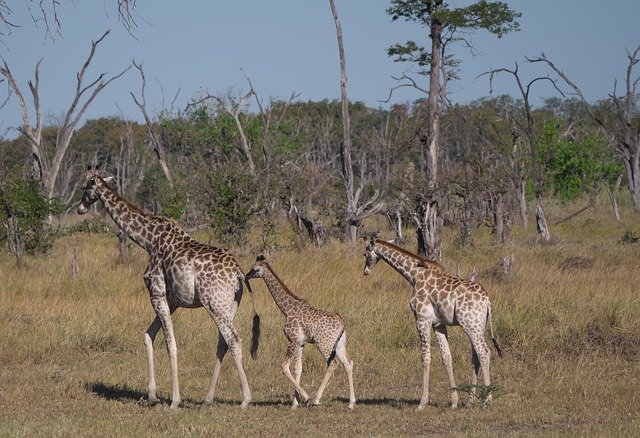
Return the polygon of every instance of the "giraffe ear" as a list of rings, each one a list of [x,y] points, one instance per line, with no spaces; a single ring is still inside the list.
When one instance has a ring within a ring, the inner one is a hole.
[[[109,184],[115,180],[116,179],[112,176],[108,176],[104,178],[105,183]]]

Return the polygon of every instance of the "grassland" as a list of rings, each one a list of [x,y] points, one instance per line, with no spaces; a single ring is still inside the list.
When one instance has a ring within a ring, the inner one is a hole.
[[[202,435],[330,435],[517,434],[640,435],[640,244],[620,244],[624,231],[640,234],[639,218],[626,211],[624,224],[614,223],[604,207],[553,228],[554,242],[548,246],[536,243],[533,230],[514,229],[512,244],[495,247],[488,235],[480,234],[471,248],[458,249],[453,245],[454,233],[448,234],[443,258],[451,270],[466,273],[475,266],[492,299],[495,330],[506,354],[500,359],[493,355],[492,375],[504,392],[490,407],[449,408],[446,377],[434,344],[432,367],[431,404],[423,412],[416,411],[421,385],[418,339],[408,307],[409,285],[386,265],[380,264],[369,277],[362,276],[362,245],[356,247],[335,243],[320,249],[309,247],[293,249],[284,244],[269,254],[273,267],[294,291],[320,307],[340,312],[347,322],[348,350],[355,363],[357,406],[354,412],[347,411],[347,386],[344,371],[338,368],[320,407],[289,410],[291,388],[279,369],[287,345],[282,332],[282,318],[263,284],[257,281],[254,289],[263,323],[261,351],[257,362],[249,358],[251,306],[244,300],[235,322],[245,342],[245,364],[255,403],[247,411],[240,411],[240,390],[233,362],[226,358],[215,405],[202,406],[212,367],[217,329],[203,310],[178,310],[174,317],[177,341],[183,406],[177,411],[169,411],[170,384],[168,361],[161,334],[156,341],[156,366],[161,406],[146,406],[146,355],[141,336],[154,316],[141,277],[147,256],[138,248],[127,261],[118,259],[116,238],[106,234],[78,234],[58,239],[50,257],[29,259],[19,267],[8,255],[0,256],[0,436],[64,435],[99,436]],[[459,327],[449,330],[457,382],[468,382],[470,371],[468,342]],[[314,346],[306,347],[302,384],[313,394],[323,376],[324,364]],[[514,271],[504,278],[481,274],[511,252],[517,257]],[[236,251],[243,268],[248,269],[256,253],[249,247]],[[74,279],[70,267],[75,248],[80,271]]]

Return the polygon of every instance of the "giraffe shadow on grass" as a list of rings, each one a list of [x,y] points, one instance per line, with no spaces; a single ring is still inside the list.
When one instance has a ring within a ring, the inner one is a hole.
[[[374,397],[370,398],[359,398],[357,401],[357,405],[375,406],[385,406],[397,408],[403,408],[409,406],[417,406],[419,400],[415,399],[403,398],[385,397],[381,397],[377,398]],[[349,399],[345,397],[335,397],[334,400],[344,403],[349,401]]]
[[[125,403],[135,403],[144,406],[150,406],[147,402],[147,392],[134,389],[125,384],[124,385],[116,384],[114,385],[101,382],[90,382],[85,384],[86,391],[108,400],[113,400]],[[198,400],[190,398],[183,398],[181,404],[182,408],[204,408],[213,407],[216,405],[227,405],[232,406],[241,404],[240,400],[220,399],[215,399],[212,404],[205,404],[202,400]],[[265,400],[252,402],[252,406],[279,406],[288,404],[283,400]],[[172,402],[170,398],[160,396],[158,405],[168,405]]]

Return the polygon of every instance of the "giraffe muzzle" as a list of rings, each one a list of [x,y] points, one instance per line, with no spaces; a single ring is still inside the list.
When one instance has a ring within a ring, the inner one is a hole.
[[[88,210],[88,208],[82,203],[78,206],[77,211],[77,213],[80,214],[85,214]]]

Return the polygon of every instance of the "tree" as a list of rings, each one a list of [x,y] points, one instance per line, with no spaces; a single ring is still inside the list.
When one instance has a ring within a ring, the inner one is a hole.
[[[364,172],[366,165],[366,161],[361,161],[361,173],[357,190],[355,186],[351,151],[352,145],[349,111],[349,103],[347,93],[346,56],[345,58],[341,24],[334,0],[328,0],[331,9],[336,30],[340,65],[341,108],[343,135],[341,146],[342,175],[347,203],[344,218],[344,237],[353,244],[356,243],[358,231],[364,219],[374,214],[382,208],[383,204],[377,201],[380,192],[376,189],[367,201],[361,202],[361,197],[365,188]]]
[[[29,81],[28,84],[32,99],[35,122],[31,119],[26,100],[6,61],[0,69],[0,74],[7,79],[11,90],[15,95],[22,115],[23,125],[18,129],[27,140],[31,149],[36,173],[36,179],[40,181],[43,192],[47,199],[53,199],[55,187],[61,165],[66,154],[76,127],[87,109],[95,98],[108,84],[122,76],[131,67],[129,66],[116,75],[106,78],[104,73],[100,74],[92,83],[84,84],[85,74],[92,61],[98,46],[110,32],[106,31],[98,40],[92,42],[90,52],[80,70],[76,75],[76,83],[75,94],[61,124],[58,128],[53,158],[49,160],[50,154],[42,140],[43,124],[39,91],[39,72],[42,59],[36,64],[34,81]]]
[[[465,7],[451,9],[445,0],[393,0],[387,11],[394,21],[400,19],[418,24],[428,30],[431,41],[431,48],[429,52],[423,47],[412,41],[390,47],[387,54],[395,56],[397,61],[414,63],[420,67],[419,74],[429,76],[429,90],[420,87],[415,79],[405,74],[400,79],[400,87],[411,86],[428,94],[428,118],[422,143],[424,161],[423,166],[426,173],[426,186],[422,195],[417,198],[414,216],[417,222],[418,244],[418,253],[434,258],[438,255],[440,248],[440,229],[442,225],[438,207],[441,189],[438,177],[441,135],[441,107],[445,101],[446,85],[447,81],[456,77],[455,71],[458,61],[448,56],[447,49],[448,45],[464,39],[458,35],[465,31],[482,29],[500,37],[513,30],[517,30],[519,26],[516,20],[520,14],[510,9],[506,3],[482,0]]]
[[[545,63],[572,89],[575,96],[586,105],[590,118],[596,123],[610,147],[619,155],[623,162],[627,176],[627,182],[633,199],[635,211],[640,213],[640,117],[638,117],[638,102],[639,96],[637,87],[640,82],[640,76],[634,78],[633,69],[640,60],[640,45],[631,53],[627,52],[628,62],[624,83],[625,87],[623,96],[617,96],[616,82],[610,98],[613,105],[609,110],[600,114],[589,105],[584,95],[578,86],[559,68],[542,53],[539,57],[527,58],[530,63]],[[610,114],[614,115],[609,120],[606,116]]]

